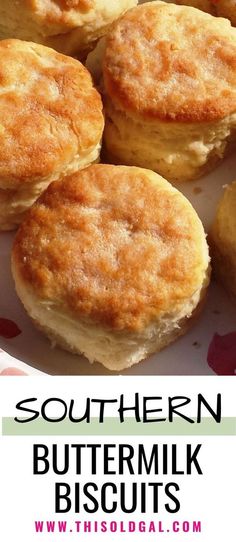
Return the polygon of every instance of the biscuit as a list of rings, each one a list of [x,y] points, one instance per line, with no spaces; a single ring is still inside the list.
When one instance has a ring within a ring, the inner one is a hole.
[[[115,25],[106,38],[103,56],[103,80],[100,85],[103,89],[106,117],[105,136],[106,156],[110,162],[151,168],[171,181],[187,181],[201,176],[213,168],[224,156],[231,146],[235,145],[236,123],[236,32],[227,20],[216,18],[195,8],[154,1],[134,8],[124,15]]]
[[[227,18],[231,21],[232,25],[236,26],[236,4],[235,0],[211,0],[215,7],[217,15],[221,17],[225,17]]]
[[[222,198],[221,198],[213,225],[211,229],[209,238],[210,240],[213,264],[213,269],[216,275],[231,294],[236,298],[236,182],[235,182],[227,187]]]
[[[124,12],[137,4],[137,0],[25,0],[10,0],[1,0],[0,5],[0,39],[13,38],[32,41],[38,43],[54,48],[62,53],[82,57],[95,41],[106,33],[113,22]]]
[[[49,183],[64,174],[69,174],[98,160],[100,152],[100,145],[104,124],[101,98],[93,86],[90,74],[80,62],[40,45],[18,40],[2,40],[0,46],[0,230],[14,229],[20,222],[25,212]]]
[[[216,10],[215,3],[212,2],[212,0],[175,0],[175,3],[179,5],[191,6],[211,14],[214,15],[216,15]]]
[[[63,180],[52,183],[31,209],[17,232],[12,255],[12,268],[17,293],[33,321],[52,341],[74,353],[82,353],[92,362],[101,362],[107,369],[120,371],[140,361],[152,353],[160,350],[185,332],[204,299],[209,280],[209,262],[208,249],[202,224],[188,200],[165,180],[154,172],[140,168],[99,164],[91,166]]]
[[[176,2],[177,4],[186,5],[192,6],[217,16],[228,18],[231,22],[234,27],[236,24],[236,0],[177,0]]]

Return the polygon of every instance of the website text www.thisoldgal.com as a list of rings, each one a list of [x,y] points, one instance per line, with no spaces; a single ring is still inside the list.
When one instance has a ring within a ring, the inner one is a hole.
[[[96,521],[53,521],[49,520],[43,521],[38,520],[34,522],[34,528],[36,533],[88,533],[86,534],[95,533],[145,533],[202,533],[202,526],[201,521],[187,521],[189,520],[168,522],[158,521]]]

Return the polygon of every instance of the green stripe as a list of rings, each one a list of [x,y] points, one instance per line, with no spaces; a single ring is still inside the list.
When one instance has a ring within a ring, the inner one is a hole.
[[[176,418],[173,423],[167,422],[138,423],[132,418],[126,418],[125,422],[121,423],[115,418],[106,418],[105,423],[99,423],[98,418],[92,418],[89,423],[83,422],[77,423],[73,423],[66,419],[60,422],[46,422],[42,417],[36,420],[28,423],[18,423],[12,418],[6,417],[2,419],[2,434],[5,436],[15,435],[24,436],[61,436],[59,435],[76,436],[78,435],[85,436],[91,435],[106,436],[112,435],[117,436],[121,435],[128,436],[153,436],[178,435],[182,436],[193,435],[226,436],[236,435],[236,417],[224,417],[219,425],[211,418],[203,418],[200,424],[198,423],[191,424],[180,418]]]

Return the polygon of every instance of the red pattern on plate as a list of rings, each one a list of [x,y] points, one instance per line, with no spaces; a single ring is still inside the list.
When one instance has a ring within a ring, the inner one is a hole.
[[[24,376],[27,374],[19,369],[11,367],[8,367],[0,372],[0,376]]]
[[[214,370],[216,374],[221,375],[236,375],[236,332],[233,332],[222,336],[216,333],[213,337],[212,341],[209,346],[207,360],[210,367]]]
[[[3,318],[0,318],[0,336],[1,336],[7,339],[11,339],[21,334],[21,330],[19,328],[16,323],[11,320]]]

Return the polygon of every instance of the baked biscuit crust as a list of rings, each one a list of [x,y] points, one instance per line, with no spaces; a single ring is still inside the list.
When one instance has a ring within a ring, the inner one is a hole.
[[[64,56],[50,49],[43,46],[17,40],[5,40],[0,42],[0,189],[19,189],[22,184],[29,183],[35,183],[41,179],[53,180],[70,169],[73,164],[72,170],[77,169],[83,161],[100,142],[104,125],[103,120],[101,98],[92,85],[91,77],[82,64],[75,60]]]
[[[76,318],[99,323],[113,330],[135,332],[140,331],[166,314],[189,316],[200,299],[202,288],[207,286],[209,258],[202,224],[188,201],[164,179],[148,170],[121,166],[95,165],[51,185],[31,209],[17,233],[13,251],[13,264],[20,281],[40,300],[53,303]]]
[[[32,14],[36,20],[40,20],[46,26],[44,31],[46,34],[48,27],[48,35],[53,35],[59,32],[65,32],[76,27],[81,25],[81,18],[85,15],[94,10],[95,4],[95,0],[54,0],[56,1],[48,0],[46,3],[45,0],[24,0],[25,6]]]
[[[230,293],[233,294],[236,300],[236,181],[226,188],[223,196],[220,201],[217,211],[214,223],[210,232],[210,241],[214,272]]]
[[[117,107],[142,118],[184,122],[214,122],[236,112],[236,32],[227,20],[215,18],[194,8],[156,2],[150,2],[133,9],[124,15],[108,36],[103,67],[105,90]]]
[[[213,15],[228,18],[235,27],[236,23],[236,0],[176,0],[176,4],[187,5],[192,6],[212,14]]]
[[[230,20],[235,27],[236,23],[236,1],[234,0],[211,0],[213,4],[215,7],[217,14],[218,15],[222,17],[226,17],[230,19]]]
[[[214,15],[216,15],[216,11],[214,3],[212,3],[212,0],[175,0],[175,3],[179,5],[191,6],[211,14]],[[219,0],[215,0],[217,1]]]
[[[83,59],[93,45],[101,36],[105,35],[113,22],[122,14],[130,8],[137,4],[137,0],[20,0],[1,0],[0,5],[0,39],[15,38],[31,41],[36,43],[40,43],[53,48],[65,54],[78,56]]]

